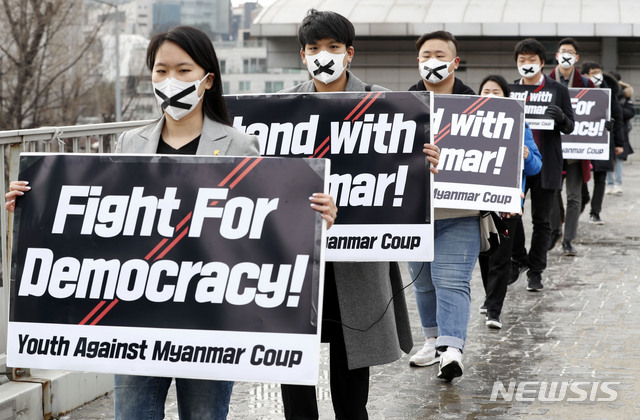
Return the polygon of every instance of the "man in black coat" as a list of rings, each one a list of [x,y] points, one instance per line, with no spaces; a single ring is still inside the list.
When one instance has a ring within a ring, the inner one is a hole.
[[[564,159],[565,185],[567,201],[565,217],[564,236],[562,243],[562,248],[564,256],[577,256],[577,251],[571,242],[577,237],[579,219],[581,212],[581,197],[583,184],[590,180],[590,160]],[[572,38],[565,38],[558,42],[558,50],[556,54],[556,59],[559,64],[550,72],[549,77],[561,83],[566,87],[583,88],[593,88],[597,87],[587,77],[582,76],[576,65],[579,60],[579,44]],[[564,211],[562,201],[561,191],[557,192],[558,206],[554,206],[552,217],[552,239],[550,249],[561,235],[561,215]]]
[[[606,172],[614,170],[615,156],[624,152],[624,125],[621,106],[617,99],[620,89],[616,80],[612,77],[604,73],[600,64],[593,62],[585,62],[582,66],[581,71],[584,76],[589,77],[592,82],[599,88],[611,88],[610,116],[614,126],[607,126],[610,130],[609,153],[609,160],[592,160],[594,186],[591,200],[590,223],[601,225],[604,223],[600,217],[606,186]],[[586,185],[583,189],[583,195],[590,196]]]
[[[552,103],[547,107],[545,115],[554,121],[553,130],[533,130],[534,139],[542,156],[542,170],[538,175],[528,176],[526,180],[526,190],[531,192],[531,212],[533,227],[530,249],[526,258],[526,263],[528,281],[527,290],[534,292],[543,288],[541,275],[546,267],[548,250],[551,239],[551,215],[556,191],[562,189],[562,179],[563,161],[561,143],[561,133],[570,134],[574,127],[574,118],[568,89],[563,85],[544,75],[542,71],[545,64],[546,50],[540,42],[530,37],[518,43],[514,51],[514,58],[522,78],[516,82],[523,85],[542,86],[556,92]],[[524,229],[516,229],[514,243],[516,256],[518,246],[524,247]],[[519,273],[521,267],[516,267],[514,272]]]

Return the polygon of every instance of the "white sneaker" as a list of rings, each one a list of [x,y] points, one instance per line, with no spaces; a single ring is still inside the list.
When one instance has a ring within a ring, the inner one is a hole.
[[[462,354],[458,348],[448,347],[447,350],[440,355],[440,360],[439,371],[437,377],[449,381],[457,377],[461,377],[463,373]]]
[[[421,367],[428,366],[432,365],[436,363],[440,360],[440,354],[436,350],[433,342],[427,341],[421,349],[412,356],[410,358],[410,366],[417,367]]]
[[[623,186],[615,184],[612,190],[612,194],[617,195],[622,195],[623,193],[622,187]]]
[[[616,188],[610,185],[606,185],[605,190],[605,194],[608,195],[614,194],[614,189]]]

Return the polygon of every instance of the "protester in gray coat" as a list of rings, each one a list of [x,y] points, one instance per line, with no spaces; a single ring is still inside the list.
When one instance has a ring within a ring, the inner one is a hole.
[[[337,419],[355,420],[368,418],[366,407],[368,398],[369,376],[369,367],[392,362],[411,350],[413,344],[400,271],[397,262],[336,262],[327,264],[324,293],[322,334],[323,342],[330,342],[330,381],[333,407]],[[282,92],[285,93],[387,91],[382,86],[367,85],[345,68],[354,56],[353,39],[355,35],[353,25],[345,17],[333,12],[320,12],[312,9],[304,19],[298,33],[302,59],[312,75],[313,79]],[[286,419],[318,419],[318,413],[315,388],[311,386],[281,385]],[[431,163],[437,165],[438,149],[430,146],[425,150]]]
[[[163,111],[163,117],[152,124],[123,133],[116,144],[116,153],[251,156],[259,156],[258,139],[233,129],[223,97],[219,65],[211,41],[205,33],[193,27],[181,26],[156,35],[151,39],[147,52],[147,64],[151,72],[155,95]],[[164,418],[165,400],[173,378],[117,374],[115,378],[114,395],[116,419]],[[183,419],[225,419],[227,415],[233,382],[220,380],[201,380],[175,377],[179,417]],[[330,195],[316,192],[310,199],[313,209],[318,211],[330,227],[334,220],[337,210]],[[15,207],[15,200],[30,190],[27,180],[11,181],[5,209],[12,211]]]

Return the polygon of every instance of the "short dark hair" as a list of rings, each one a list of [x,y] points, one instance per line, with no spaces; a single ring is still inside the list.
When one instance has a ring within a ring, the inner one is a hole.
[[[546,51],[542,43],[534,38],[526,38],[516,44],[514,51],[514,59],[517,63],[518,55],[525,54],[533,54],[538,55],[542,63],[546,63]]]
[[[449,41],[453,43],[455,49],[454,56],[457,55],[458,48],[458,44],[456,39],[453,34],[447,31],[441,30],[424,34],[417,39],[416,44],[416,50],[419,54],[421,48],[425,42],[432,39],[436,39],[448,42]]]
[[[163,43],[169,41],[175,43],[182,49],[201,67],[208,73],[213,74],[213,86],[209,89],[205,91],[203,101],[203,110],[206,116],[211,119],[231,126],[231,122],[223,96],[223,91],[219,63],[212,42],[206,33],[194,27],[188,26],[177,26],[168,31],[156,34],[151,39],[147,49],[146,64],[150,71],[153,71],[156,55],[159,49]]]
[[[602,69],[602,67],[599,63],[592,61],[587,61],[582,64],[581,69],[581,74],[587,74],[593,69]]]
[[[302,22],[298,32],[298,40],[303,50],[307,44],[313,44],[320,40],[328,38],[332,39],[340,43],[344,43],[348,48],[352,46],[355,36],[355,30],[353,24],[345,17],[337,13],[330,11],[319,11],[315,9],[310,9]]]
[[[481,92],[483,87],[487,82],[492,81],[498,84],[502,91],[505,97],[510,97],[510,89],[508,84],[504,77],[497,75],[490,74],[484,78],[480,84],[479,93]]]
[[[571,45],[578,54],[579,52],[579,45],[577,41],[572,38],[569,37],[561,39],[558,43],[557,47],[558,51],[562,45]]]

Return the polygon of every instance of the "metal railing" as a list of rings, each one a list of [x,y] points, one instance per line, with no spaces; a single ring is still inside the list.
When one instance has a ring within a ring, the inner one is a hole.
[[[118,133],[150,123],[154,120],[137,121],[54,127],[44,127],[35,129],[0,131],[0,164],[2,168],[3,181],[0,185],[0,192],[4,199],[10,180],[17,180],[19,172],[19,153],[26,152],[59,153],[109,153],[115,150]],[[6,339],[8,326],[10,287],[10,269],[12,214],[6,211],[3,204],[0,224],[2,243],[2,265],[0,269],[0,363],[6,367],[5,358],[7,344]]]

